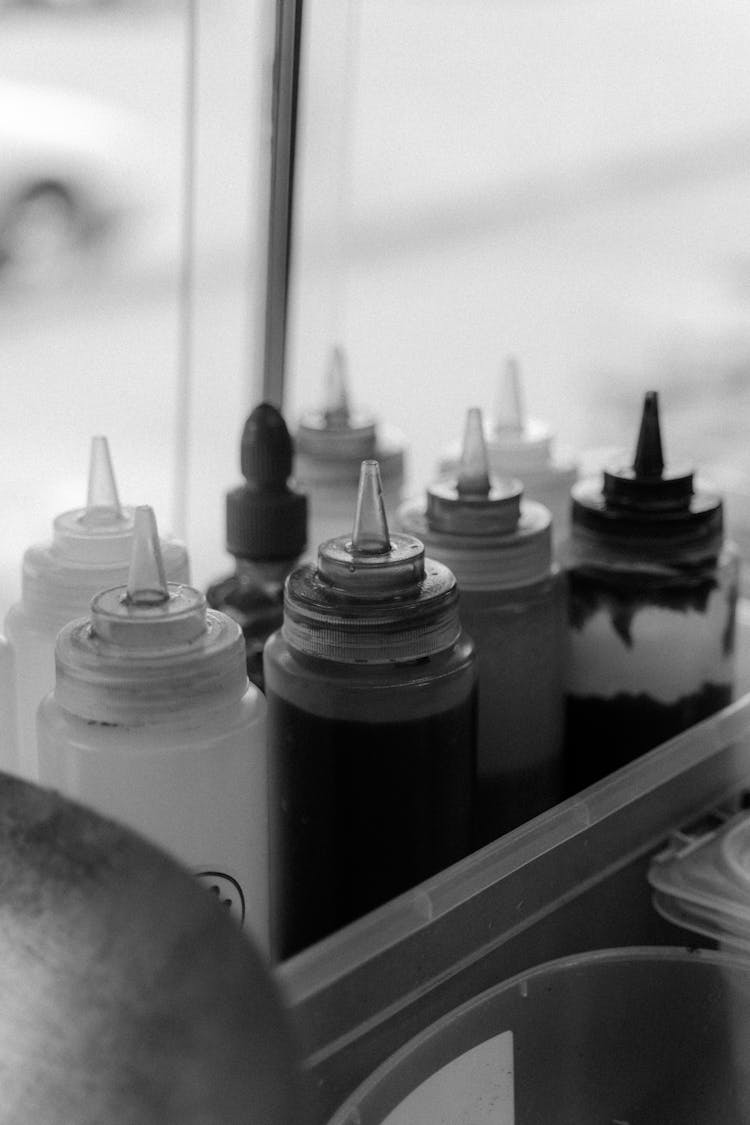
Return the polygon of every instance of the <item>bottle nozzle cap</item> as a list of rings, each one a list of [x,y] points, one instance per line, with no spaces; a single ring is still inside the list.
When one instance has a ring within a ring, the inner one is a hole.
[[[119,498],[107,438],[101,435],[92,437],[90,450],[87,499],[86,507],[65,511],[54,519],[54,550],[67,560],[92,565],[118,564],[126,567],[131,551],[131,541],[133,525],[133,508],[122,508]]]
[[[124,604],[141,607],[160,605],[168,601],[170,596],[165,573],[155,516],[152,508],[148,506],[139,506],[135,510],[132,553],[126,593],[123,598]]]
[[[305,548],[307,529],[307,496],[288,485],[292,472],[293,446],[284,418],[273,405],[263,402],[252,411],[245,424],[241,441],[241,464],[246,483],[231,490],[226,497],[226,542],[228,551],[238,558],[266,561],[297,558]]]
[[[511,356],[507,358],[499,377],[494,425],[494,431],[497,436],[519,436],[524,432],[526,425],[525,414],[523,405],[520,369],[517,359]]]
[[[661,478],[665,466],[660,430],[658,399],[658,391],[648,391],[645,396],[633,468],[636,478]]]
[[[80,522],[87,527],[95,527],[102,524],[110,524],[124,519],[118,493],[107,438],[102,435],[92,437],[90,457],[86,508],[80,517]]]
[[[693,472],[684,468],[672,468],[665,465],[660,429],[658,394],[655,390],[645,394],[636,450],[632,468],[612,469],[605,470],[603,492],[607,504],[613,508],[629,508],[646,512],[688,511],[693,493]]]
[[[385,555],[392,549],[385,510],[379,464],[374,460],[366,460],[361,463],[356,509],[351,542],[352,555]]]
[[[325,461],[346,461],[358,464],[362,459],[373,457],[376,451],[377,437],[374,419],[352,410],[349,402],[347,364],[343,349],[337,346],[333,350],[327,370],[323,405],[322,409],[310,411],[303,415],[296,437],[297,453]]]
[[[348,428],[350,420],[350,411],[348,389],[348,376],[345,356],[341,347],[335,346],[332,352],[327,372],[325,394],[324,416],[327,428]]]
[[[467,414],[462,453],[457,476],[457,490],[460,496],[487,497],[490,491],[489,464],[481,410],[477,408],[470,408]]]
[[[135,508],[135,516],[130,569],[127,585],[109,588],[96,595],[91,604],[91,620],[94,633],[101,639],[127,648],[152,649],[191,642],[206,633],[206,602],[201,592],[188,585],[167,584],[154,511],[146,505]]]
[[[250,414],[243,429],[240,456],[242,473],[248,485],[255,489],[285,488],[292,471],[293,448],[291,438],[281,413],[271,403],[261,402]]]
[[[488,467],[488,453],[481,410],[472,407],[467,414],[462,454],[456,478],[446,477],[435,482],[427,489],[426,522],[432,531],[460,535],[502,536],[514,531],[520,518],[522,486],[516,478],[490,478]]]
[[[413,589],[424,579],[424,548],[422,542],[411,536],[390,534],[384,506],[379,464],[376,460],[367,460],[361,463],[358,498],[352,535],[334,538],[320,545],[318,559],[318,574],[333,586],[355,597],[384,596]]]

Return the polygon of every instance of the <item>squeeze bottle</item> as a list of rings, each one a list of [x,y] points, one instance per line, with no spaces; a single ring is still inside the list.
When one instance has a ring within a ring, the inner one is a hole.
[[[207,591],[208,604],[234,618],[241,626],[244,635],[248,676],[255,685],[263,689],[262,653],[266,638],[283,623],[283,583],[306,546],[307,497],[289,484],[293,455],[292,442],[282,415],[270,404],[262,403],[250,414],[243,431],[241,446],[241,466],[246,481],[226,495],[226,546],[237,562],[234,573],[212,584]]]
[[[14,770],[17,759],[16,707],[15,700],[13,652],[5,637],[0,637],[0,771],[8,772]]]
[[[421,539],[429,556],[451,568],[459,584],[461,621],[476,645],[479,674],[477,845],[484,844],[555,804],[562,796],[564,591],[559,569],[552,559],[550,513],[540,504],[524,499],[520,482],[490,475],[480,409],[468,411],[461,459],[456,475],[441,478],[428,488],[426,501],[406,502],[399,511],[400,529]]]
[[[132,560],[127,584],[103,591],[92,600],[90,617],[71,622],[60,631],[55,649],[56,687],[41,703],[38,715],[40,781],[136,830],[180,859],[218,895],[238,921],[249,927],[263,948],[268,949],[268,875],[265,704],[261,693],[247,681],[241,627],[225,615],[208,609],[199,590],[166,581],[155,520],[151,508],[136,508]]]
[[[724,540],[722,500],[711,492],[695,491],[691,469],[665,465],[661,439],[657,392],[646,393],[633,465],[605,470],[602,479],[582,481],[573,489],[572,534],[565,555],[569,592],[569,655],[567,665],[566,772],[569,791],[591,783],[728,704],[732,698],[735,661],[735,614],[738,591],[738,556],[734,545]]]
[[[133,538],[134,510],[120,504],[106,437],[98,436],[92,438],[86,507],[61,513],[54,521],[52,541],[28,547],[24,554],[22,566],[22,591],[20,601],[13,605],[6,616],[5,631],[14,656],[14,685],[16,704],[16,761],[3,763],[3,767],[34,781],[37,777],[36,712],[41,699],[53,688],[55,680],[54,652],[56,633],[70,621],[87,613],[92,597],[103,588],[126,582]],[[189,582],[188,552],[182,543],[168,538],[160,543],[168,580]]]
[[[471,849],[475,760],[475,661],[472,643],[460,627],[456,579],[444,565],[425,558],[423,544],[413,537],[388,532],[377,461],[363,462],[353,532],[321,544],[317,567],[304,563],[287,578],[283,626],[268,639],[264,656],[268,721],[273,947],[282,958],[293,954],[466,855]]]
[[[486,436],[490,470],[500,476],[520,479],[527,498],[543,503],[551,512],[553,540],[557,545],[568,537],[570,523],[570,491],[578,476],[575,463],[553,457],[553,435],[546,423],[526,417],[523,401],[521,376],[518,362],[512,357],[507,360],[499,378],[496,409],[493,420],[486,430]],[[455,443],[447,448],[437,467],[442,475],[455,473],[460,459],[460,445]]]
[[[295,476],[298,486],[309,495],[308,542],[314,550],[322,542],[347,533],[356,499],[361,461],[365,459],[378,459],[386,506],[393,511],[401,500],[404,476],[405,439],[399,431],[379,423],[373,417],[350,409],[346,361],[342,349],[337,347],[333,351],[326,378],[325,397],[322,409],[309,411],[302,416],[295,437]]]

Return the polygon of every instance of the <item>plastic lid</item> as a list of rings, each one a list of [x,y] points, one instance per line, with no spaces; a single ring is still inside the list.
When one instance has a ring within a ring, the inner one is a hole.
[[[722,854],[728,869],[746,894],[750,896],[750,817],[744,817],[740,822],[727,831],[721,842]]]
[[[88,612],[91,599],[100,590],[125,580],[131,555],[135,509],[122,506],[119,500],[107,440],[103,435],[92,438],[86,507],[62,513],[54,520],[54,536],[52,542],[32,545],[24,552],[22,571],[22,603],[25,610],[54,635],[63,624]],[[189,563],[185,545],[171,538],[160,542],[167,575],[173,581],[189,581]]]
[[[523,402],[522,380],[517,360],[510,356],[502,367],[497,385],[492,421],[484,426],[490,471],[501,475],[521,478],[527,493],[537,494],[542,489],[562,483],[562,487],[568,488],[577,478],[577,466],[569,461],[559,462],[553,458],[553,435],[548,425],[527,417]],[[454,471],[460,457],[460,450],[457,443],[450,443],[439,462],[439,472],[447,474]]]
[[[657,391],[650,391],[645,396],[633,466],[605,470],[601,488],[596,482],[584,481],[573,487],[572,521],[575,531],[587,531],[617,542],[625,549],[681,552],[701,551],[705,554],[716,554],[720,548],[723,534],[723,506],[719,497],[694,491],[692,470],[682,467],[674,468],[665,464],[661,437]]]
[[[552,561],[550,512],[541,504],[522,500],[522,486],[518,480],[499,480],[490,476],[481,410],[473,408],[468,411],[461,459],[454,479],[448,478],[432,484],[428,489],[426,506],[418,501],[406,502],[399,510],[400,526],[406,531],[421,538],[430,552],[453,571],[461,588],[495,590],[512,588],[540,580],[549,574]]]
[[[129,557],[133,526],[133,510],[120,504],[107,438],[99,435],[92,438],[89,467],[87,504],[85,508],[68,511],[58,516],[53,523],[55,548],[65,557],[73,561],[89,563],[126,562]]]
[[[688,928],[723,938],[729,935],[742,939],[750,945],[750,817],[746,811],[728,818],[715,814],[720,823],[706,823],[675,833],[665,849],[652,860],[648,874],[660,911]]]
[[[350,407],[348,389],[348,378],[344,353],[339,346],[333,350],[327,374],[323,409],[310,411],[302,417],[296,436],[297,452],[325,460],[352,460],[359,461],[373,457],[376,451],[377,436],[375,420],[371,417],[353,412]]]
[[[513,458],[512,471],[522,474],[522,469],[540,468],[550,464],[552,452],[552,434],[548,426],[536,420],[527,419],[523,402],[522,382],[519,364],[515,357],[508,357],[501,371],[497,386],[496,401],[493,423],[488,435],[488,441],[491,463],[496,463],[496,459],[500,459],[498,466],[502,472],[506,467],[505,458]]]
[[[82,717],[101,722],[123,723],[173,715],[177,706],[189,709],[213,707],[242,696],[247,686],[243,640],[239,625],[225,615],[207,610],[204,596],[196,588],[167,583],[153,509],[145,506],[136,509],[131,565],[127,584],[102,591],[92,600],[90,620],[74,621],[60,632],[56,647],[56,699],[64,709]]]
[[[306,565],[292,572],[286,583],[284,634],[290,645],[308,654],[346,662],[385,663],[431,655],[450,647],[459,637],[456,580],[447,568],[424,557],[424,545],[413,536],[391,534],[386,520],[378,462],[371,460],[362,462],[353,534],[329,540],[320,546],[317,569]]]
[[[203,594],[189,586],[169,586],[166,580],[154,512],[149,506],[136,507],[131,562],[127,585],[106,590],[96,595],[91,604],[91,622],[93,631],[100,638],[125,647],[146,647],[154,649],[182,644],[194,640],[206,632],[205,618],[206,604]]]
[[[506,480],[490,479],[487,450],[483,429],[482,413],[478,408],[471,408],[467,414],[462,453],[455,478],[438,481],[429,487],[427,495],[427,521],[431,530],[461,535],[508,535],[516,528],[520,515],[520,506],[523,489],[521,483],[514,479]]]
[[[693,473],[691,469],[666,467],[664,459],[661,437],[657,391],[649,391],[645,396],[633,467],[604,470],[603,493],[611,507],[631,508],[640,511],[688,511],[693,493]]]
[[[262,403],[252,411],[244,427],[241,443],[241,466],[246,483],[230,491],[226,498],[227,549],[232,555],[253,560],[293,559],[300,555],[306,546],[307,523],[307,496],[288,485],[292,472],[293,448],[288,429],[280,412],[269,403]]]

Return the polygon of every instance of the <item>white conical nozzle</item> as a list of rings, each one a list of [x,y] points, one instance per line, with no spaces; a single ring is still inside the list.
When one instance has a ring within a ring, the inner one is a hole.
[[[514,357],[509,357],[505,363],[499,378],[494,423],[494,432],[499,436],[519,436],[524,432],[525,423],[520,370],[518,362]]]
[[[109,523],[124,518],[118,494],[107,438],[101,435],[92,437],[91,446],[86,509],[80,521],[89,526],[103,523]]]
[[[470,408],[467,413],[462,452],[457,478],[457,490],[461,495],[488,496],[490,491],[489,467],[487,447],[484,435],[482,413],[479,408]]]
[[[324,413],[326,424],[333,427],[345,428],[348,424],[350,419],[350,411],[348,391],[348,380],[346,360],[342,349],[338,346],[333,349],[326,379]]]
[[[127,604],[135,606],[151,606],[160,605],[168,601],[170,596],[165,573],[155,516],[152,508],[148,506],[138,506],[135,512],[132,552],[126,592],[123,601]]]
[[[391,544],[384,504],[379,464],[376,460],[364,460],[361,465],[356,511],[352,534],[351,549],[353,554],[364,554],[373,555],[390,553]]]

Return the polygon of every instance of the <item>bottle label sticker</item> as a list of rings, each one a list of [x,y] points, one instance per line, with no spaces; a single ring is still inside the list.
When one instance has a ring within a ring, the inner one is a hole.
[[[231,917],[242,927],[245,919],[245,898],[240,883],[233,877],[226,873],[211,869],[207,870],[195,871],[195,878],[224,905]]]
[[[506,1031],[474,1047],[439,1070],[408,1095],[384,1120],[382,1125],[514,1125],[513,1032]]]

